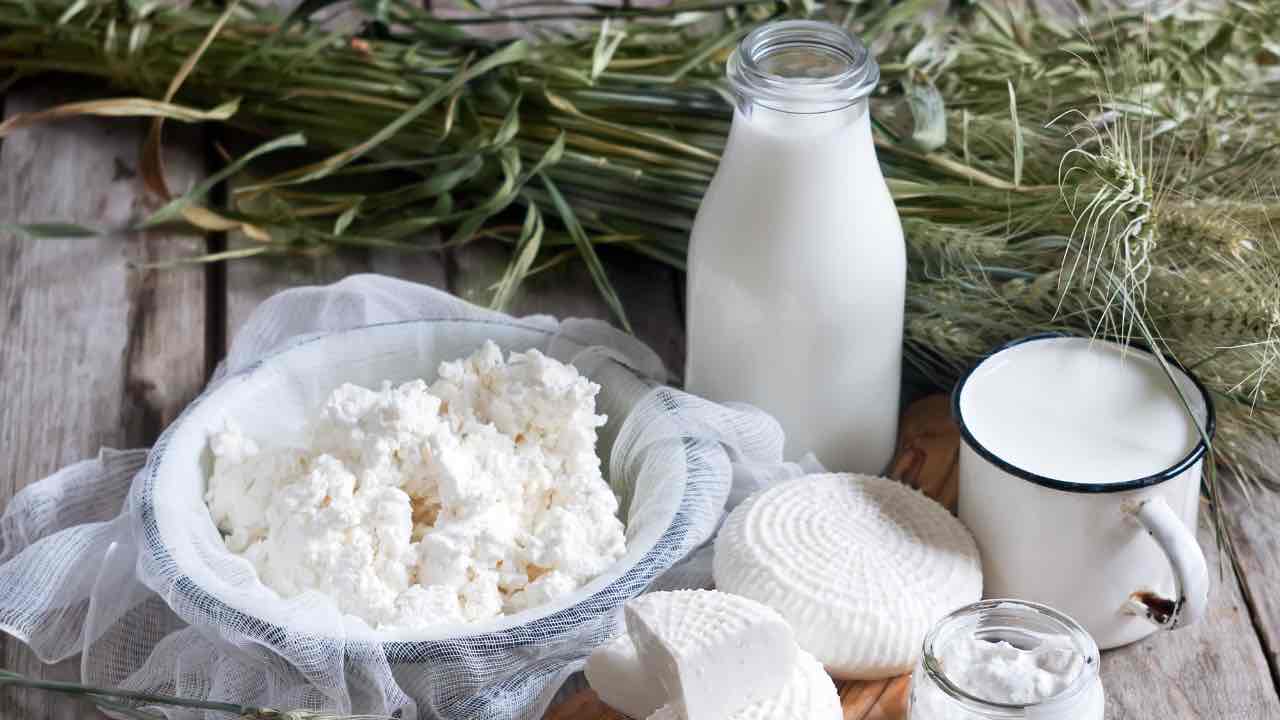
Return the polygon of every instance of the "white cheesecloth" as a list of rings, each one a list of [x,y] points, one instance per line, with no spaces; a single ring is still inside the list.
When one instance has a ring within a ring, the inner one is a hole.
[[[28,644],[43,661],[54,662],[80,654],[83,683],[263,707],[458,720],[540,717],[563,680],[580,669],[589,652],[621,631],[620,605],[647,588],[710,587],[709,541],[728,507],[770,482],[820,469],[812,460],[799,464],[782,462],[783,434],[775,420],[753,407],[715,404],[662,385],[666,375],[660,359],[647,346],[600,321],[537,316],[519,319],[482,309],[430,287],[376,275],[356,275],[330,286],[292,288],[260,304],[236,337],[210,388],[245,373],[261,360],[316,336],[369,325],[427,319],[491,322],[500,346],[508,329],[535,330],[547,339],[534,345],[602,384],[599,411],[609,416],[598,446],[609,482],[619,496],[629,539],[661,515],[647,510],[659,496],[679,505],[678,513],[662,516],[653,547],[600,589],[551,614],[511,628],[423,642],[388,643],[348,638],[341,628],[357,619],[342,616],[330,598],[314,592],[283,600],[259,583],[248,562],[226,551],[205,510],[157,505],[147,480],[148,457],[163,453],[164,437],[154,450],[102,450],[96,459],[79,462],[22,489],[0,516],[0,628]],[[153,513],[181,513],[206,572],[260,603],[284,603],[299,627],[331,629],[322,636],[257,620],[212,600],[157,547]],[[634,370],[631,383],[607,387],[606,366],[619,370],[620,363]],[[203,712],[163,708],[168,718],[203,718]]]

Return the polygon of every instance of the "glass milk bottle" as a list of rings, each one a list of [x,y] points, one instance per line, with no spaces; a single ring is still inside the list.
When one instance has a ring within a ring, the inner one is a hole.
[[[788,458],[811,451],[831,470],[879,473],[886,469],[894,452],[899,405],[906,259],[901,224],[879,166],[871,136],[867,97],[878,85],[879,66],[864,46],[845,30],[828,23],[793,20],[764,25],[747,36],[728,61],[728,78],[736,100],[734,119],[719,167],[700,206],[692,232],[689,257],[686,386],[690,392],[720,401],[746,401],[777,417],[786,433]]]

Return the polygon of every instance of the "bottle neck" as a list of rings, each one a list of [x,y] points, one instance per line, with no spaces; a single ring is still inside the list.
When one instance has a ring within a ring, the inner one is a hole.
[[[825,115],[849,110],[858,104],[865,113],[866,98],[879,82],[878,64],[861,42],[842,27],[828,23],[804,20],[789,20],[763,25],[749,34],[730,57],[727,67],[728,82],[736,98],[739,111],[754,114],[761,108],[794,116]]]

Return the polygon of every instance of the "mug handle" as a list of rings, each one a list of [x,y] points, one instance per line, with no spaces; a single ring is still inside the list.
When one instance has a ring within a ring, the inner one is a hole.
[[[1151,591],[1137,591],[1130,595],[1127,611],[1133,614],[1144,615],[1161,629],[1170,630],[1193,624],[1201,620],[1207,611],[1209,583],[1206,559],[1194,536],[1163,497],[1154,496],[1135,503],[1126,504],[1124,510],[1135,518],[1155,541],[1167,557],[1172,568],[1175,586],[1175,599],[1165,598]]]

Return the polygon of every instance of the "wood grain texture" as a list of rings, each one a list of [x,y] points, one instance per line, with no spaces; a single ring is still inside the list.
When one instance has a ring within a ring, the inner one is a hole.
[[[448,258],[444,252],[435,251],[416,253],[382,249],[374,249],[369,254],[371,272],[392,276],[437,288],[447,290],[449,285],[447,271]],[[422,238],[423,243],[433,243],[438,242],[434,237]]]
[[[1214,576],[1208,616],[1197,625],[1169,633],[1159,633],[1128,646],[1104,653],[1101,667],[1109,720],[1143,720],[1147,718],[1280,718],[1280,705],[1261,645],[1236,578],[1229,574]],[[1207,512],[1202,511],[1198,539],[1212,570],[1221,567],[1213,533],[1206,521]]]
[[[1262,648],[1252,626],[1238,583],[1229,574],[1214,588],[1209,617],[1199,625],[1171,633],[1161,633],[1127,647],[1104,653],[1102,675],[1107,695],[1107,720],[1127,720],[1201,718],[1250,720],[1280,718],[1280,706]],[[916,402],[904,412],[893,476],[918,488],[955,509],[958,431],[950,418],[948,398],[935,394]],[[907,676],[878,681],[838,684],[845,720],[906,720],[910,683]],[[585,690],[547,714],[548,720],[613,720],[622,716],[604,706],[591,690]],[[1253,556],[1257,559],[1247,576],[1270,574],[1268,588],[1280,586],[1280,541],[1262,528],[1248,527],[1240,534],[1264,540]],[[1218,560],[1212,534],[1202,522],[1199,538],[1213,567]],[[1273,495],[1267,498],[1275,503],[1262,518],[1280,516],[1280,499]],[[1280,616],[1272,616],[1272,638]],[[1273,598],[1267,607],[1274,611],[1277,603]]]
[[[302,285],[320,285],[333,283],[351,274],[369,272],[371,267],[368,255],[362,251],[341,251],[311,256],[257,257],[231,262],[225,266],[226,290],[224,315],[225,331],[223,336],[228,344],[256,307],[265,299],[282,290]],[[232,248],[250,244],[249,240],[237,236],[230,239],[229,244]]]
[[[1240,583],[1262,646],[1273,681],[1280,687],[1280,534],[1276,526],[1280,513],[1280,487],[1273,485],[1265,487],[1245,486],[1232,479],[1224,479],[1222,495],[1227,528],[1241,576]],[[1271,466],[1280,468],[1280,447],[1273,454],[1275,461]]]
[[[677,273],[668,267],[630,253],[605,249],[600,257],[626,309],[636,335],[658,353],[668,368],[678,376],[683,367],[684,353],[683,314],[677,300]],[[603,319],[618,324],[600,295],[583,263],[575,259],[529,278],[524,282],[507,311],[515,315],[545,313],[561,317],[585,317]],[[478,240],[451,251],[449,286],[451,292],[475,304],[487,305],[492,295],[492,287],[502,275],[509,257],[509,248],[494,241]]]
[[[163,272],[130,269],[129,262],[145,263],[204,251],[204,237],[155,233],[144,237],[40,240],[0,236],[0,472],[0,506],[17,490],[66,464],[95,455],[101,446],[134,447],[149,444],[203,383],[206,370],[203,329],[205,294],[204,269],[194,268]],[[96,227],[119,227],[145,210],[135,164],[143,128],[139,123],[84,120],[34,128],[7,137],[0,148],[0,220],[5,222],[74,221]],[[6,691],[0,694],[0,716],[8,720],[59,720],[94,716],[91,707],[51,694]],[[79,677],[76,659],[45,667],[18,640],[3,637],[3,666],[30,675],[73,680]],[[203,156],[182,151],[168,155],[171,187],[181,192],[203,173]],[[8,114],[43,108],[68,97],[39,87],[11,92],[4,102]]]

